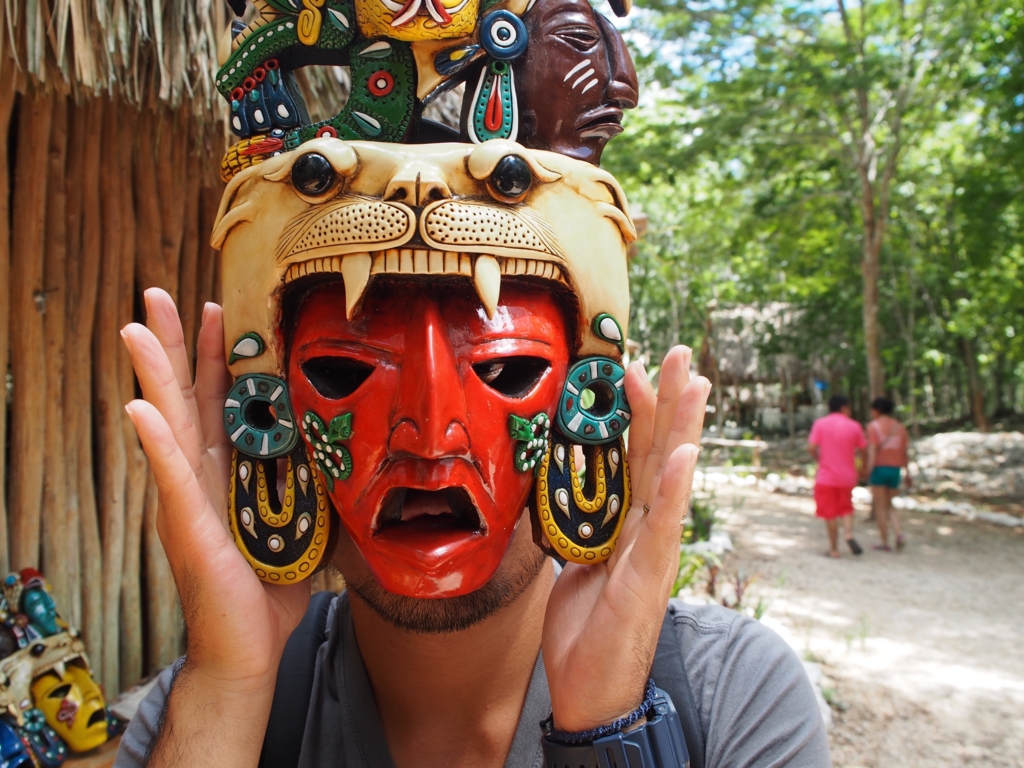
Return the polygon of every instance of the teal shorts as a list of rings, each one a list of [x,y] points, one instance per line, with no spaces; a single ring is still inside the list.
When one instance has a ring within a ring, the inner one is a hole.
[[[869,478],[869,485],[874,486],[883,486],[895,489],[900,487],[901,473],[901,468],[892,466],[875,466],[872,471]]]

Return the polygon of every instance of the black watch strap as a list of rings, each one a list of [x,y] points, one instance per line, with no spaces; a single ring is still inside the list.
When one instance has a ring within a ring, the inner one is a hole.
[[[653,703],[641,726],[628,732],[618,732],[597,739],[590,743],[579,745],[562,744],[542,735],[542,744],[545,768],[689,768],[689,757],[679,716],[669,695],[658,688]]]

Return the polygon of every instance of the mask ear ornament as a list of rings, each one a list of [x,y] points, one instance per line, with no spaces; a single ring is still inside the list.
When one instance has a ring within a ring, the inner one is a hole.
[[[245,454],[267,459],[273,459],[287,455],[298,441],[298,435],[292,415],[287,394],[287,385],[283,379],[263,374],[250,374],[238,377],[224,405],[224,426],[234,447]]]
[[[625,516],[623,511],[629,508],[631,491],[628,468],[624,460],[624,443],[621,437],[608,444],[585,447],[586,467],[586,481],[582,480],[577,469],[575,445],[560,432],[554,431],[550,446],[539,467],[534,499],[539,522],[546,540],[562,559],[583,564],[595,564],[607,560],[614,550]]]
[[[528,34],[524,22],[517,16],[508,11],[498,10],[489,14],[482,20],[480,28],[480,44],[488,56],[487,63],[482,69],[478,78],[470,112],[467,119],[467,133],[474,144],[497,138],[515,140],[518,134],[519,119],[514,77],[511,62],[519,57],[527,50]]]
[[[292,582],[306,578],[314,572],[325,552],[328,541],[330,520],[327,493],[322,475],[310,466],[304,444],[298,443],[287,458],[283,503],[277,499],[277,462],[241,458],[237,450],[233,454],[229,502],[229,522],[236,544],[261,580],[273,583]]]
[[[224,406],[224,425],[234,447],[229,500],[229,522],[236,544],[261,580],[277,583],[301,580],[312,574],[322,559],[329,536],[330,517],[325,484],[332,477],[311,466],[305,445],[299,440],[285,380],[265,374],[246,374],[235,381]],[[286,457],[283,503],[277,496],[277,460]],[[253,339],[248,334],[240,339],[232,353],[254,350]],[[317,466],[329,473],[331,467],[322,465],[318,457]]]
[[[546,540],[563,559],[584,564],[594,564],[608,559],[614,549],[630,501],[631,491],[623,434],[632,415],[623,389],[625,372],[620,364],[610,358],[595,356],[583,359],[570,368],[556,414],[557,428],[539,468],[534,497],[539,524]],[[576,460],[577,450],[580,446],[586,461],[585,479],[581,479]]]

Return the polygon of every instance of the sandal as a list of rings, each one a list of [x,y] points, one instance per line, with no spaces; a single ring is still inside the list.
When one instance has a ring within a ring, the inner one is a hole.
[[[896,549],[901,550],[905,548],[906,542],[905,538],[902,534],[896,537]]]
[[[863,553],[863,549],[856,540],[851,538],[846,540],[849,547],[852,553],[859,556]]]
[[[825,552],[823,556],[833,559],[839,559],[841,556],[839,552],[831,550]]]
[[[882,544],[876,544],[878,545],[873,545],[872,549],[885,552],[893,552],[890,546]]]

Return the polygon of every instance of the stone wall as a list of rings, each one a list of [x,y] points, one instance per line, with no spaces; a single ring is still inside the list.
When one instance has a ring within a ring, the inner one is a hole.
[[[1010,432],[985,434],[973,432],[940,433],[918,441],[914,445],[915,480],[919,490],[938,493],[959,493],[986,499],[1000,499],[1020,502],[1024,501],[1024,433]]]

